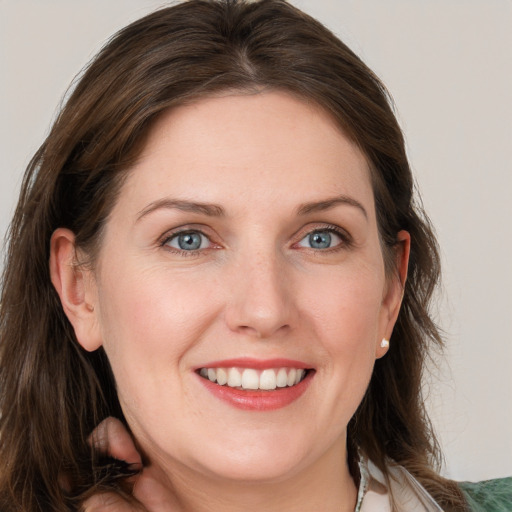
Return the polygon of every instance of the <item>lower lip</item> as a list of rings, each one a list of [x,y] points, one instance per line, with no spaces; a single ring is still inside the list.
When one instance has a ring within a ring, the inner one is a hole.
[[[239,409],[257,411],[267,411],[276,410],[289,405],[301,397],[308,387],[311,382],[315,372],[310,370],[302,381],[296,385],[290,387],[280,388],[271,391],[253,390],[242,390],[216,384],[198,375],[201,382],[210,392],[218,398]]]

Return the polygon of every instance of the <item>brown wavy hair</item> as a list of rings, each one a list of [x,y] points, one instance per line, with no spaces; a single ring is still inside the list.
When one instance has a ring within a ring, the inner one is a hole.
[[[160,10],[130,25],[114,36],[82,73],[47,138],[29,164],[10,231],[2,285],[0,315],[0,508],[3,512],[74,511],[87,496],[106,489],[122,492],[123,478],[131,469],[102,458],[87,445],[87,436],[105,416],[123,417],[108,360],[102,348],[90,354],[80,347],[49,278],[49,238],[57,227],[67,227],[75,233],[78,246],[94,256],[105,224],[128,169],[140,153],[149,130],[163,110],[223,91],[282,90],[318,105],[331,115],[346,135],[360,147],[370,163],[380,235],[388,271],[393,271],[391,261],[398,231],[407,229],[412,239],[409,272],[402,305],[388,354],[376,363],[368,391],[347,429],[353,473],[356,447],[385,471],[388,457],[406,467],[446,510],[463,510],[463,499],[456,485],[436,473],[440,453],[424,408],[421,385],[426,356],[433,346],[442,346],[441,336],[429,313],[429,304],[440,273],[437,244],[428,221],[413,196],[413,182],[401,132],[384,85],[352,51],[321,24],[282,0],[193,0]]]

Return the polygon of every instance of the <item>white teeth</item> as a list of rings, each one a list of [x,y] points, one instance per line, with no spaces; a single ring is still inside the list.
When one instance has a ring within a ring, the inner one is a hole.
[[[254,390],[258,389],[259,385],[259,379],[258,372],[253,369],[244,369],[242,376],[242,388]]]
[[[228,375],[226,369],[222,368],[218,368],[216,372],[217,374],[217,382],[219,385],[223,385],[227,383],[228,379]]]
[[[302,381],[307,370],[284,367],[276,369],[269,369],[259,370],[248,368],[235,368],[237,367],[225,368],[220,367],[218,368],[201,368],[198,373],[203,377],[222,386],[226,385],[233,388],[252,390],[259,389],[269,391],[288,386],[293,386]]]
[[[287,385],[287,377],[288,379],[287,373],[285,368],[280,368],[277,374],[276,381],[276,386],[279,387],[286,387]]]
[[[229,368],[228,371],[228,378],[227,385],[230,387],[240,387],[242,384],[242,376],[238,369],[236,368]]]
[[[265,369],[261,374],[259,378],[259,388],[263,390],[272,390],[276,388],[276,374],[274,370],[270,369]]]

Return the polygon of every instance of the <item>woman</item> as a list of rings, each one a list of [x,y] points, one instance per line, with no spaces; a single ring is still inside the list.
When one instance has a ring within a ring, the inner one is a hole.
[[[435,473],[438,450],[421,402],[421,372],[429,345],[442,343],[427,310],[439,271],[436,241],[412,197],[412,180],[399,128],[382,84],[348,48],[314,20],[281,1],[241,2],[192,1],[149,15],[120,32],[89,66],[28,169],[12,228],[1,303],[1,345],[0,504],[4,511],[102,509],[115,494],[135,510],[131,494],[148,510],[355,510],[389,509],[462,510],[468,505],[459,487]]]

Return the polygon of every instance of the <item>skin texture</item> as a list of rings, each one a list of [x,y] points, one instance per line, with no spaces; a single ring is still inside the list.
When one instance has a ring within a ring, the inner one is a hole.
[[[52,239],[51,276],[80,343],[89,351],[104,346],[113,370],[123,411],[155,482],[176,499],[173,508],[184,511],[229,510],[319,510],[353,510],[357,494],[346,463],[346,426],[366,391],[375,359],[386,355],[380,339],[389,338],[399,309],[406,272],[409,242],[408,233],[399,232],[396,275],[386,276],[378,232],[369,169],[365,158],[322,110],[283,93],[269,92],[250,95],[229,95],[207,99],[165,113],[155,125],[139,160],[132,168],[106,226],[98,258],[91,271],[72,265],[75,254],[73,234],[65,229],[56,230]],[[290,405],[273,411],[243,411],[218,399],[204,387],[196,370],[213,361],[242,357],[259,359],[286,358],[302,361],[315,372],[305,393]],[[180,251],[176,231],[203,232],[199,251]],[[332,231],[330,248],[311,248],[309,234]],[[183,206],[183,200],[216,206],[207,210]],[[147,510],[159,511],[158,505],[148,505]]]

